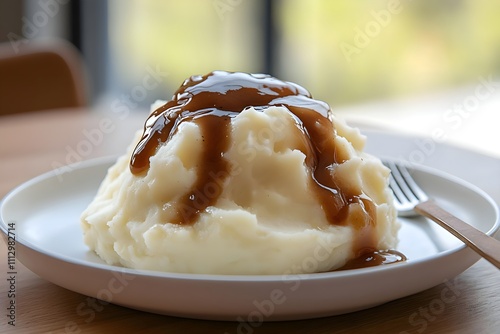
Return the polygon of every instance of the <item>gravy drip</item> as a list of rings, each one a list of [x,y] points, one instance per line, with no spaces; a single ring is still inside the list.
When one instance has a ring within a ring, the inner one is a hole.
[[[180,124],[187,121],[195,122],[199,126],[203,140],[203,151],[197,171],[197,178],[191,190],[182,196],[177,204],[179,213],[174,223],[185,225],[193,224],[201,213],[208,207],[215,204],[222,191],[222,185],[225,179],[230,173],[230,164],[224,156],[230,145],[230,120],[250,105],[257,110],[262,110],[269,106],[284,106],[290,111],[295,119],[296,126],[308,144],[301,148],[306,157],[305,162],[310,174],[310,186],[320,202],[329,223],[335,225],[347,225],[348,207],[356,202],[363,211],[363,218],[357,219],[353,226],[360,236],[355,242],[354,252],[358,256],[375,251],[376,240],[374,232],[376,223],[375,206],[360,190],[340,186],[331,173],[332,168],[348,159],[346,153],[335,145],[336,132],[331,117],[331,109],[326,103],[313,99],[310,93],[301,86],[288,82],[281,81],[270,76],[216,71],[203,76],[194,76],[186,80],[174,94],[172,100],[151,113],[145,124],[143,135],[133,152],[130,162],[130,171],[137,176],[146,173],[149,168],[149,158],[154,155],[161,144],[167,142],[176,132]],[[210,183],[210,192],[206,191]]]
[[[349,261],[343,266],[335,270],[339,271],[342,270],[356,269],[377,266],[390,264],[407,261],[407,259],[405,255],[395,250],[380,250],[366,253],[360,256]]]

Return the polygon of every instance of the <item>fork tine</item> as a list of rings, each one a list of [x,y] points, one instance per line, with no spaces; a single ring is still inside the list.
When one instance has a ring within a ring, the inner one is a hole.
[[[390,185],[392,189],[395,196],[396,196],[400,203],[404,204],[408,202],[416,204],[417,199],[409,188],[396,163],[392,161],[387,161],[386,164],[391,171],[391,181],[392,181]]]
[[[406,197],[402,191],[400,187],[396,181],[393,174],[393,170],[395,169],[395,165],[393,162],[389,161],[383,161],[383,164],[391,170],[391,173],[389,179],[389,186],[391,189],[396,199],[399,203],[403,203],[407,201]]]
[[[416,199],[417,200],[421,202],[429,199],[425,192],[420,188],[411,175],[405,165],[399,164],[397,167],[401,177],[404,181],[404,183],[407,187],[407,188]]]

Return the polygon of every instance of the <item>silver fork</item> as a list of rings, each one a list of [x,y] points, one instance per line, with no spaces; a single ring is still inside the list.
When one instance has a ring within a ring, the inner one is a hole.
[[[468,224],[441,208],[419,187],[410,174],[407,168],[403,164],[392,161],[386,160],[382,162],[391,170],[390,183],[390,187],[394,195],[394,203],[400,217],[408,217],[422,215],[434,221],[451,233],[484,258],[500,269],[500,242],[492,237],[487,235]]]

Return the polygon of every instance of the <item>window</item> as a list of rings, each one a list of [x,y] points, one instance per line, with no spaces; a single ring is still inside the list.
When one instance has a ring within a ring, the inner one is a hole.
[[[109,24],[111,59],[116,68],[117,83],[131,86],[138,83],[146,68],[159,66],[169,74],[164,86],[157,94],[167,99],[186,77],[195,74],[204,74],[216,69],[253,72],[270,71],[279,78],[296,82],[309,89],[315,97],[337,106],[369,100],[393,98],[442,90],[476,81],[479,76],[499,75],[500,69],[500,23],[496,16],[500,9],[500,3],[486,0],[439,1],[425,0],[415,1],[391,0],[387,1],[269,0],[252,1],[248,0],[128,1],[110,0],[109,5]]]
[[[285,80],[294,81],[309,89],[314,96],[336,106],[354,104],[365,101],[398,98],[443,90],[478,82],[478,78],[497,77],[500,73],[500,22],[497,18],[500,8],[500,2],[487,0],[383,0],[361,1],[295,0],[110,0],[106,2],[93,0],[46,1],[24,0],[22,26],[14,29],[29,33],[28,39],[53,35],[71,39],[83,52],[92,81],[90,86],[95,100],[104,93],[115,94],[129,90],[140,83],[149,70],[156,69],[167,74],[161,84],[143,102],[145,107],[156,98],[169,98],[174,90],[190,75],[207,73],[215,69],[252,72],[266,72]]]

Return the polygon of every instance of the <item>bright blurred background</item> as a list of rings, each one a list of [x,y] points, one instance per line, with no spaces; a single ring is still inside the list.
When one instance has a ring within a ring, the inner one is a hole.
[[[495,81],[500,75],[500,1],[486,0],[382,0],[360,1],[296,0],[74,0],[1,0],[2,39],[9,42],[8,32],[16,31],[30,39],[56,37],[68,39],[82,52],[87,67],[92,100],[95,105],[105,109],[113,98],[130,94],[152,72],[161,73],[161,83],[143,98],[136,98],[133,104],[145,109],[156,99],[168,99],[185,78],[195,74],[205,74],[216,69],[234,71],[263,72],[303,85],[317,98],[328,102],[334,109],[354,120],[426,135],[447,119],[458,116],[467,121],[452,138],[459,144],[468,144],[461,134],[465,131],[475,131],[489,141],[484,127],[500,123],[500,82]],[[17,28],[4,28],[15,6],[19,7]],[[500,150],[492,145],[486,152],[500,155]],[[491,93],[476,96],[478,89]],[[41,13],[49,18],[46,23],[40,19]],[[466,109],[462,112],[455,108],[457,104]]]
[[[500,71],[500,2],[488,0],[351,1],[303,0],[264,1],[246,0],[183,1],[139,0],[126,1],[112,0],[109,4],[109,34],[111,61],[116,67],[117,81],[126,89],[140,80],[146,66],[159,66],[170,74],[164,88],[169,93],[191,74],[204,74],[215,69],[255,72],[268,72],[283,79],[297,82],[310,90],[314,96],[337,106],[375,99],[385,99],[432,92],[476,82],[480,76],[498,75]]]

